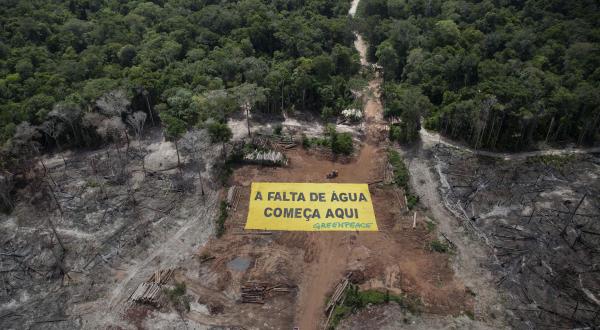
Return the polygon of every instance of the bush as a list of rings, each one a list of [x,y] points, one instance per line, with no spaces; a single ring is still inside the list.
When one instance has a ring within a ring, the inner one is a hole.
[[[167,288],[163,290],[167,297],[174,307],[174,308],[180,312],[184,311],[182,310],[190,311],[190,306],[189,302],[188,297],[185,296],[186,290],[186,284],[183,282],[176,282],[173,289],[169,289]]]
[[[350,133],[337,133],[332,135],[331,142],[331,149],[334,154],[339,154],[350,155],[354,151],[352,137]]]
[[[321,114],[322,118],[326,120],[334,116],[335,114],[335,110],[330,107],[326,106],[322,108]]]
[[[390,126],[389,135],[389,140],[392,141],[398,141],[401,139],[401,135],[402,133],[400,127],[396,125],[392,125]]]
[[[282,125],[276,125],[274,128],[274,134],[277,135],[281,135],[282,133],[282,127],[283,129]]]
[[[420,199],[419,196],[414,195],[408,191],[406,191],[407,207],[412,210],[418,203]]]
[[[303,133],[302,136],[302,144],[303,148],[307,149],[310,148],[311,144],[311,139],[309,138]]]
[[[442,242],[436,239],[430,242],[430,250],[436,252],[441,253],[445,253],[449,252],[449,248],[448,244]]]
[[[418,312],[418,310],[415,303],[411,301],[407,301],[404,297],[392,294],[388,291],[384,292],[372,290],[359,291],[358,286],[350,284],[346,289],[344,303],[335,307],[329,326],[329,329],[335,329],[335,328],[343,318],[353,312],[370,304],[374,305],[388,303],[391,301],[395,302],[408,309],[412,312]]]
[[[436,227],[436,223],[430,220],[427,220],[426,224],[427,230],[430,233],[434,231]]]
[[[408,186],[409,180],[409,174],[408,170],[403,161],[399,153],[394,150],[390,150],[388,153],[388,157],[389,161],[393,168],[394,172],[394,183],[408,191],[409,185]]]

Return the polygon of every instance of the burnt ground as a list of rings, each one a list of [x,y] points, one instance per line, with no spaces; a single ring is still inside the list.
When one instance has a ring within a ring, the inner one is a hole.
[[[206,196],[201,197],[197,172],[186,164],[181,172],[173,168],[172,145],[158,140],[147,140],[133,143],[128,150],[125,145],[109,147],[94,151],[70,153],[43,158],[16,192],[16,207],[10,215],[0,215],[0,322],[2,328],[86,328],[122,324],[119,307],[139,282],[157,269],[177,266],[182,251],[198,249],[212,232],[218,186],[205,185]]]
[[[507,311],[507,319],[512,327],[522,329],[593,327],[600,324],[600,215],[600,159],[598,154],[583,155],[535,156],[523,159],[507,160],[476,155],[451,147],[438,145],[432,149],[435,169],[440,180],[444,203],[461,222],[463,227],[487,246],[492,253],[488,266],[491,271],[496,273],[495,286],[504,293]]]

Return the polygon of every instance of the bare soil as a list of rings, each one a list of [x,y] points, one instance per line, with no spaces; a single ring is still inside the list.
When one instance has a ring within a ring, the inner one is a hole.
[[[416,228],[412,228],[413,214],[407,212],[402,191],[389,185],[375,184],[370,186],[380,232],[276,232],[269,235],[254,235],[243,230],[248,208],[250,184],[255,181],[286,182],[340,182],[371,183],[383,181],[387,162],[384,124],[381,117],[382,108],[377,98],[370,96],[365,109],[367,129],[366,139],[354,157],[337,157],[324,150],[305,150],[298,147],[285,153],[290,158],[289,166],[282,168],[247,165],[236,168],[231,183],[240,187],[240,203],[227,220],[227,232],[221,239],[213,239],[199,252],[199,256],[216,256],[213,260],[203,263],[192,263],[180,277],[204,303],[218,303],[226,306],[222,314],[207,317],[191,312],[188,317],[205,324],[239,326],[274,329],[297,327],[301,329],[317,329],[322,327],[325,318],[324,305],[337,282],[349,271],[360,271],[365,277],[361,289],[379,289],[412,296],[419,299],[422,311],[444,315],[458,315],[466,311],[473,312],[473,297],[470,291],[454,277],[450,255],[430,251],[429,242],[436,238],[435,233],[427,228],[425,218],[419,212]],[[247,281],[258,281],[276,284],[281,283],[298,286],[296,292],[268,299],[264,305],[239,304],[240,286]],[[254,261],[244,272],[229,270],[226,264],[237,257],[247,257]],[[338,170],[340,176],[330,181],[325,175],[334,169]],[[380,81],[376,80],[370,84],[372,95],[376,95]]]

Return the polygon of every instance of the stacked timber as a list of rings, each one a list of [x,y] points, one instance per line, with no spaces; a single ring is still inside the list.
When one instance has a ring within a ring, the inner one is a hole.
[[[272,141],[270,136],[257,134],[252,137],[251,141],[250,141],[253,146],[259,149],[273,149],[274,145]]]
[[[175,270],[173,269],[165,269],[163,270],[159,270],[154,272],[146,282],[150,283],[154,283],[164,285],[170,280],[173,275]]]
[[[267,285],[264,283],[248,283],[241,287],[241,303],[251,303],[264,304],[264,300],[266,293]]]
[[[138,287],[131,296],[130,300],[134,302],[144,304],[148,304],[153,306],[158,307],[159,303],[159,299],[162,292],[162,286],[156,283],[152,282],[142,282]]]
[[[252,303],[263,304],[266,296],[272,293],[278,292],[282,292],[286,293],[292,291],[294,287],[289,285],[283,284],[271,285],[265,282],[248,282],[241,287],[241,303]]]
[[[277,147],[281,149],[286,150],[291,149],[297,146],[297,143],[296,143],[291,135],[282,135],[279,140],[279,141],[276,142]]]
[[[238,187],[234,185],[235,186],[231,186],[228,190],[227,197],[227,204],[229,209],[234,211],[237,207],[240,197],[240,195]]]
[[[333,294],[326,307],[325,311],[326,313],[331,312],[337,305],[341,299],[349,283],[349,281],[347,277],[346,277],[339,282],[335,289]]]
[[[164,269],[155,271],[146,281],[141,283],[132,294],[129,298],[129,301],[142,304],[148,304],[159,308],[159,303],[161,296],[163,287],[172,277],[175,271],[174,269]]]
[[[287,166],[288,161],[284,154],[278,151],[268,150],[270,151],[263,151],[255,150],[250,153],[246,154],[243,159],[245,162],[250,163],[263,165],[274,166]]]
[[[345,291],[349,284],[349,279],[352,275],[352,272],[349,272],[346,277],[341,280],[336,287],[333,294],[331,298],[327,304],[325,309],[325,313],[329,316],[328,317],[325,324],[325,328],[327,329],[332,316],[335,309],[338,304],[342,304],[345,297]]]

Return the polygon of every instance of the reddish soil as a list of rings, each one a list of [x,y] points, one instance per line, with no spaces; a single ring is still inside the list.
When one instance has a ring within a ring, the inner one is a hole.
[[[250,183],[254,181],[288,182],[351,182],[362,183],[380,180],[385,156],[382,149],[370,144],[365,144],[356,159],[344,164],[332,161],[317,153],[299,149],[289,152],[290,166],[285,168],[272,168],[256,166],[244,166],[235,171],[233,182],[242,187],[239,206],[228,220],[228,234],[219,240],[211,242],[207,248],[210,254],[218,256],[211,265],[216,273],[228,272],[225,263],[237,256],[251,255],[257,261],[237,280],[231,281],[222,288],[237,287],[245,280],[256,280],[299,285],[293,309],[281,317],[294,323],[285,326],[298,326],[302,329],[318,329],[324,320],[324,304],[337,282],[350,270],[362,270],[366,278],[362,288],[387,289],[392,292],[408,294],[422,298],[423,310],[434,313],[457,314],[465,310],[472,310],[472,299],[463,286],[454,280],[448,255],[428,251],[429,243],[434,237],[428,232],[423,218],[418,217],[416,229],[412,229],[412,214],[404,214],[403,196],[392,187],[370,187],[380,232],[281,232],[272,234],[272,242],[265,244],[265,238],[241,235],[247,215]],[[334,168],[339,171],[339,178],[329,181],[324,176]]]
[[[214,260],[200,264],[200,275],[186,278],[191,290],[220,304],[225,307],[222,315],[213,315],[207,319],[191,313],[189,317],[214,324],[276,329],[298,327],[303,330],[322,328],[325,320],[324,305],[336,284],[348,271],[359,270],[366,276],[361,288],[389,290],[398,294],[408,294],[421,300],[421,309],[429,313],[454,314],[473,309],[472,297],[461,283],[454,278],[449,255],[429,251],[429,242],[436,237],[427,230],[424,218],[418,215],[416,228],[412,229],[413,215],[405,211],[402,192],[391,186],[370,186],[380,232],[275,232],[270,235],[253,235],[243,231],[248,209],[250,183],[256,181],[285,182],[338,182],[369,183],[381,180],[386,163],[384,135],[380,104],[372,99],[366,104],[367,137],[357,156],[347,161],[336,161],[325,153],[297,148],[286,152],[291,162],[287,168],[274,168],[250,165],[237,168],[233,175],[232,183],[241,187],[240,203],[227,220],[227,232],[222,238],[213,240],[203,249],[202,254],[215,256]],[[248,280],[298,285],[297,292],[269,299],[264,305],[239,304],[231,297],[239,297],[240,285]],[[251,258],[254,262],[243,272],[229,270],[226,263],[240,256]],[[339,176],[331,181],[324,177],[333,169],[338,170]]]

